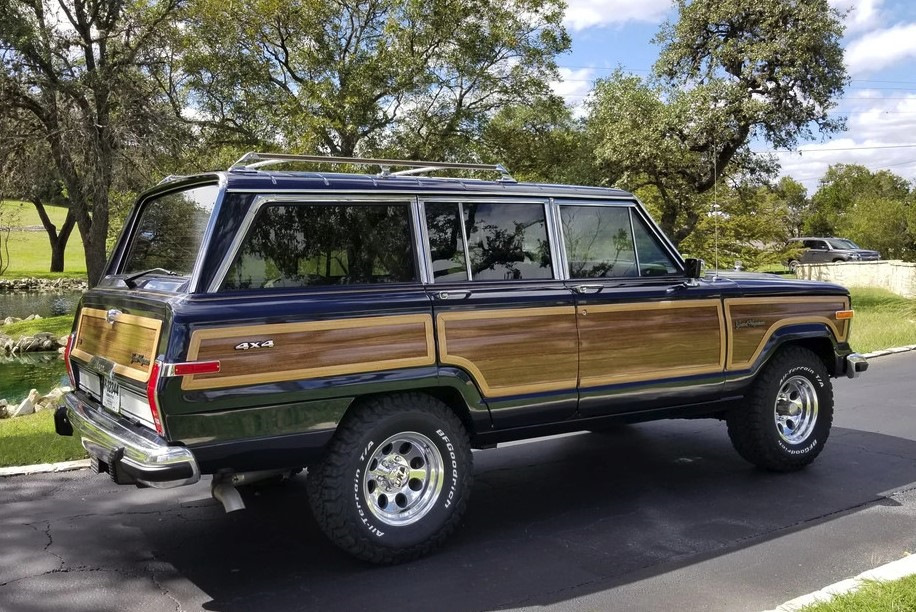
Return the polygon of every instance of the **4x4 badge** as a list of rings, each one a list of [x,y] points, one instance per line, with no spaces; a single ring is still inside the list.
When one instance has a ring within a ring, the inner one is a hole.
[[[253,341],[243,342],[235,346],[235,350],[241,350],[243,351],[251,349],[268,348],[274,348],[274,341],[271,339],[267,340],[261,341]]]

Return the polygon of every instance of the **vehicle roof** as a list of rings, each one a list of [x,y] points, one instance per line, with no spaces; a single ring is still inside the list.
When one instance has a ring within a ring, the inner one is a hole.
[[[614,188],[462,178],[443,177],[379,175],[373,174],[309,172],[297,171],[272,171],[243,169],[189,176],[171,177],[155,189],[217,177],[224,181],[228,190],[237,192],[316,191],[332,190],[336,192],[360,192],[375,191],[440,193],[453,193],[457,192],[513,195],[624,199],[635,199],[630,192]]]

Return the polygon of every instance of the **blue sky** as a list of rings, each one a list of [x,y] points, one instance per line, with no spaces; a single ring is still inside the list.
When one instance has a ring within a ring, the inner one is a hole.
[[[800,152],[777,152],[784,173],[802,182],[812,194],[828,166],[837,163],[859,163],[873,170],[887,169],[910,180],[916,180],[916,4],[910,0],[829,0],[834,7],[846,14],[845,58],[851,81],[836,112],[847,117],[847,132],[799,145]],[[582,104],[596,79],[608,75],[616,66],[645,77],[657,57],[658,48],[650,42],[661,23],[672,14],[670,0],[568,0],[565,24],[572,38],[572,51],[558,59],[563,80],[554,84],[555,91],[576,107]],[[764,151],[767,147],[761,143],[754,147]]]

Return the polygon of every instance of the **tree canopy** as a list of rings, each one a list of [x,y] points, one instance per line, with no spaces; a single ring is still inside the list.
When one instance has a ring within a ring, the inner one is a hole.
[[[693,231],[704,213],[704,199],[696,197],[710,190],[717,180],[730,176],[739,182],[772,175],[776,167],[773,159],[752,153],[748,145],[752,136],[778,147],[789,147],[817,132],[825,135],[843,128],[843,119],[830,116],[847,81],[840,39],[843,29],[840,16],[825,0],[759,0],[753,3],[740,0],[677,0],[678,18],[663,25],[654,41],[661,45],[661,53],[648,80],[619,71],[597,83],[589,109],[589,127],[596,135],[597,155],[619,171],[620,183],[632,189],[651,187],[658,200],[662,228],[678,243]]]

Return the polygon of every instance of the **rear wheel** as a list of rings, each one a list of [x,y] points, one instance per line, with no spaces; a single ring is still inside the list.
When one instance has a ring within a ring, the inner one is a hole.
[[[307,486],[311,506],[317,522],[332,542],[358,558],[375,563],[388,564],[406,561],[426,554],[441,544],[456,527],[466,507],[472,476],[472,458],[467,433],[457,416],[440,401],[424,394],[404,394],[373,399],[359,407],[341,423],[324,459],[310,471]]]
[[[798,260],[793,259],[788,262],[788,266],[791,271],[791,272],[796,273],[800,264]]]
[[[817,355],[803,347],[787,347],[779,352],[759,373],[746,399],[746,405],[731,410],[726,417],[730,439],[741,456],[753,464],[766,469],[784,472],[798,470],[811,463],[823,449],[831,428],[833,412],[832,384],[825,366]]]

